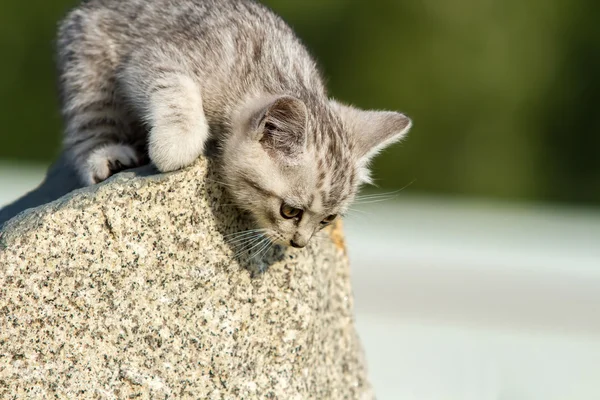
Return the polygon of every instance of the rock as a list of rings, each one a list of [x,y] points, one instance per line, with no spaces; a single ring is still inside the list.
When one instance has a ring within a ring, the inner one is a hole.
[[[80,189],[48,204],[28,210],[3,225],[0,241],[0,398],[15,399],[40,398],[96,398],[100,399],[151,398],[234,399],[241,398],[313,399],[367,399],[372,397],[353,321],[353,308],[348,265],[340,224],[325,231],[304,250],[272,248],[262,257],[253,257],[225,241],[226,235],[249,229],[248,218],[236,210],[222,190],[208,161],[200,159],[196,165],[177,173],[151,176],[138,172],[121,173],[101,185]]]

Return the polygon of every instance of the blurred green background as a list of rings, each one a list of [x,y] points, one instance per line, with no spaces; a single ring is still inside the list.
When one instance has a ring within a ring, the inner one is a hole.
[[[377,183],[384,188],[399,188],[415,180],[408,190],[414,192],[600,205],[600,31],[597,17],[600,13],[600,2],[589,0],[458,0],[447,2],[432,0],[406,1],[312,0],[308,1],[268,0],[267,4],[280,13],[294,28],[319,60],[333,97],[366,108],[404,110],[416,123],[408,139],[381,155],[375,165]],[[8,0],[0,4],[0,125],[3,131],[0,143],[0,159],[49,163],[59,153],[61,126],[56,97],[53,45],[57,22],[76,1],[60,0],[34,0],[23,2]]]

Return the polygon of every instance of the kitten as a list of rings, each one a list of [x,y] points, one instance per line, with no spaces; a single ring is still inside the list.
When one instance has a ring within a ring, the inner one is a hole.
[[[393,112],[362,111],[329,99],[315,62],[287,24],[270,10],[251,0],[90,0],[84,2],[66,17],[59,28],[58,53],[62,110],[66,127],[64,147],[85,185],[99,183],[120,170],[152,161],[160,171],[173,171],[189,165],[201,155],[209,138],[218,141],[221,151],[218,159],[225,185],[239,207],[249,211],[264,234],[275,243],[304,247],[315,232],[326,226],[347,209],[361,184],[370,182],[367,164],[378,151],[401,138],[410,129],[411,121],[405,115]]]

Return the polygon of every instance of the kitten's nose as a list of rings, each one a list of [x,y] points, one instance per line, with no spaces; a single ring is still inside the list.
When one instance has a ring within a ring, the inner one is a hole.
[[[305,247],[305,245],[301,245],[297,243],[293,240],[291,240],[290,243],[290,245],[296,248],[301,248]]]

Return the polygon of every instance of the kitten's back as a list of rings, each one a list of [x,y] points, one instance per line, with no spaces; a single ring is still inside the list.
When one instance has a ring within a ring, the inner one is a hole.
[[[111,37],[108,44],[120,63],[135,49],[145,46],[151,47],[153,43],[166,43],[180,50],[193,62],[193,72],[208,82],[236,96],[251,88],[274,93],[291,92],[324,94],[325,90],[315,63],[309,53],[286,23],[268,8],[252,0],[90,0],[81,5],[75,13],[79,14],[77,28],[86,30],[88,35],[98,34],[106,45],[106,37]],[[64,30],[62,43],[69,40],[68,30]],[[243,84],[246,89],[238,88],[236,83]],[[202,95],[210,97],[210,92]]]
[[[231,131],[231,119],[247,100],[268,95],[293,95],[309,104],[324,103],[327,97],[315,63],[301,43],[282,19],[265,7],[251,0],[91,0],[80,4],[61,24],[58,41],[62,107],[65,121],[65,147],[86,183],[99,182],[121,169],[142,163],[147,154],[161,170],[173,170],[188,164],[201,152],[206,140],[208,124],[213,136],[222,137]],[[157,132],[158,119],[164,125],[171,125],[163,139],[153,138],[152,132]],[[182,134],[175,140],[175,130],[197,133]],[[182,138],[189,138],[188,142],[178,143]]]

